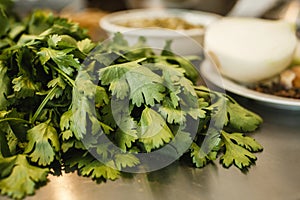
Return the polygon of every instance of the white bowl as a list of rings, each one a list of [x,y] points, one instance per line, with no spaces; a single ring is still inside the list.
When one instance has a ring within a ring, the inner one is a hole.
[[[205,27],[211,23],[221,18],[221,16],[214,14],[198,11],[187,10],[181,9],[133,9],[131,10],[121,11],[112,13],[105,16],[100,20],[100,24],[101,28],[107,32],[109,36],[112,36],[114,33],[119,32],[123,34],[125,38],[129,43],[131,45],[135,44],[140,36],[144,36],[146,39],[149,46],[157,50],[162,50],[167,40],[172,40],[172,50],[175,54],[182,55],[196,55],[202,53],[202,48],[205,31]],[[130,20],[143,19],[165,18],[172,17],[180,18],[192,25],[200,25],[204,28],[180,29],[174,30],[163,28],[135,28],[118,25]]]

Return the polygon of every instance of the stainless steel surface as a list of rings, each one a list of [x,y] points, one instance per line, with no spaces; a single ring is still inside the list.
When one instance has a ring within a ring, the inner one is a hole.
[[[189,200],[268,200],[300,200],[300,133],[300,113],[291,111],[279,110],[260,105],[250,100],[234,96],[241,104],[254,111],[259,113],[265,120],[263,125],[260,130],[253,135],[264,147],[264,151],[257,154],[258,158],[256,166],[251,167],[247,174],[243,174],[237,169],[233,167],[225,169],[217,163],[214,165],[211,164],[202,169],[196,169],[186,165],[186,162],[177,162],[166,168],[156,172],[148,174],[137,174],[130,177],[124,178],[114,181],[98,184],[87,178],[79,177],[75,174],[65,174],[60,177],[50,177],[50,181],[46,186],[41,188],[37,191],[35,196],[26,198],[26,200],[96,200],[100,199],[111,200],[180,200],[184,199]],[[1,197],[2,200],[7,198]]]
[[[88,178],[80,177],[76,174],[65,174],[59,177],[50,176],[47,185],[38,189],[35,195],[25,199],[28,200],[117,200],[221,200],[268,200],[300,200],[300,112],[275,109],[264,105],[260,105],[250,100],[233,96],[244,106],[260,114],[264,119],[264,123],[261,128],[253,135],[264,147],[264,151],[257,154],[258,158],[255,166],[251,167],[247,174],[243,174],[237,169],[233,167],[226,169],[221,166],[216,162],[215,165],[211,164],[202,169],[197,169],[187,165],[184,161],[174,163],[168,167],[159,171],[148,174],[136,174],[129,177],[119,179],[115,181],[109,181],[105,183],[97,184]],[[7,200],[10,198],[0,196],[0,200]]]

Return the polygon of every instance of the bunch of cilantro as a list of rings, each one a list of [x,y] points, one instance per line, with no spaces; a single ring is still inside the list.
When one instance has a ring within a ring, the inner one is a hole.
[[[114,180],[122,175],[122,171],[131,168],[148,167],[143,165],[138,153],[150,153],[168,147],[166,158],[176,155],[175,157],[188,156],[196,167],[202,167],[218,158],[225,168],[233,164],[242,170],[247,169],[257,159],[253,152],[261,151],[262,147],[252,138],[243,134],[256,130],[263,121],[259,116],[242,107],[228,95],[210,90],[204,86],[197,86],[198,73],[190,61],[172,54],[170,50],[170,41],[160,55],[156,55],[151,48],[147,47],[145,39],[141,37],[136,45],[130,47],[119,33],[111,40],[97,45],[89,40],[86,32],[76,24],[48,13],[37,11],[24,20],[20,21],[1,12],[0,54],[0,193],[17,199],[33,194],[38,187],[46,183],[48,174],[59,174],[63,171],[77,171],[79,175],[90,177],[95,181]]]

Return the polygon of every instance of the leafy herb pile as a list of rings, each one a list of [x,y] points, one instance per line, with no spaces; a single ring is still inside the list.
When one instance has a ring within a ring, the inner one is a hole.
[[[96,181],[117,179],[122,174],[121,170],[137,167],[142,163],[137,153],[150,153],[163,148],[168,144],[173,143],[170,152],[177,152],[178,156],[188,155],[196,167],[202,167],[219,158],[222,165],[227,168],[233,164],[242,170],[247,169],[257,159],[253,152],[261,151],[262,147],[252,138],[243,134],[256,130],[263,121],[260,117],[242,107],[228,95],[212,91],[205,87],[196,85],[198,75],[193,66],[188,60],[171,54],[169,42],[161,55],[157,55],[145,44],[145,39],[141,38],[135,46],[129,46],[120,33],[111,40],[97,45],[90,41],[85,31],[73,23],[48,13],[37,11],[21,22],[1,11],[0,53],[0,186],[1,194],[16,198],[21,198],[34,193],[35,189],[47,181],[47,174],[58,174],[62,171],[77,171],[79,175],[90,177]],[[120,148],[110,148],[113,144]],[[189,129],[195,124],[196,129]],[[97,161],[98,155],[102,162]]]

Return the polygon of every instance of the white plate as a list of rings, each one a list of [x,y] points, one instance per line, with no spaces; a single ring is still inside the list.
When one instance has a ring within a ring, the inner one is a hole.
[[[269,106],[286,109],[293,110],[300,110],[300,100],[296,99],[286,98],[268,94],[258,92],[254,90],[252,90],[243,85],[237,83],[226,78],[227,77],[221,77],[221,76],[217,69],[211,63],[207,61],[204,61],[201,66],[200,68],[200,72],[203,78],[204,79],[210,82],[218,87],[226,90],[233,93],[247,98],[252,99],[265,104]]]

